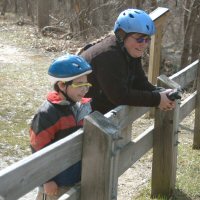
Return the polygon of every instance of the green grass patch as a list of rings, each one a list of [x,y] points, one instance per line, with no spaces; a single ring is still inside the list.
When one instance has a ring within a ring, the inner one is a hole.
[[[173,196],[169,199],[174,200],[199,200],[200,198],[200,164],[199,166],[200,160],[200,150],[193,150],[192,147],[192,139],[193,135],[191,134],[186,137],[185,135],[181,135],[180,137],[181,143],[179,146],[178,151],[177,170],[176,183],[176,187]],[[150,200],[151,190],[151,184],[149,180],[148,186],[141,190],[140,194],[134,197],[132,197],[132,200]],[[168,199],[165,197],[160,197],[156,198],[153,199],[157,200],[163,200]]]
[[[179,148],[178,164],[177,175],[177,183],[176,185],[177,189],[190,196],[191,198],[196,199],[200,199],[200,164],[200,150],[193,150],[192,147],[191,143],[189,143],[186,141],[185,140],[184,144],[180,145]]]
[[[50,59],[45,57],[40,56],[40,57],[30,54],[29,60],[25,62],[20,62],[17,58],[13,60],[5,57],[8,61],[8,63],[2,63],[0,67],[0,85],[1,89],[0,98],[1,105],[0,110],[0,151],[1,149],[0,155],[2,159],[6,159],[6,157],[14,157],[18,160],[29,154],[30,154],[29,141],[29,128],[31,120],[33,116],[39,107],[46,97],[47,93],[51,88],[47,75],[47,70],[49,65]],[[20,52],[20,56],[24,57],[26,52]],[[40,62],[37,62],[39,58]]]

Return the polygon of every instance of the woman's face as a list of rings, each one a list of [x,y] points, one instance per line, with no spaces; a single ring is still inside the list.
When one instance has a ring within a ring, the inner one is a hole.
[[[131,56],[135,58],[141,57],[143,54],[146,48],[147,48],[150,41],[150,37],[145,35],[145,37],[143,34],[136,33],[129,35],[124,41],[124,45],[126,49],[130,55]]]

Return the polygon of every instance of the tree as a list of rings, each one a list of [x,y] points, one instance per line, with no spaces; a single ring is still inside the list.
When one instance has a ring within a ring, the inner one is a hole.
[[[194,0],[190,3],[190,7],[188,2],[187,0],[185,4],[184,23],[184,41],[182,54],[181,59],[181,68],[183,68],[187,66],[190,62],[195,61],[192,59],[196,59],[198,58],[199,48],[200,43],[199,42],[200,38],[199,31],[200,28],[199,27],[200,21],[199,23],[200,17],[200,4],[199,0]]]
[[[191,48],[192,46],[191,50],[192,48],[191,57],[191,62],[195,61],[195,60],[199,59],[200,47],[200,33],[199,35],[200,31],[200,6],[197,10],[196,20],[195,21],[194,28],[192,36],[192,43]],[[199,7],[200,5],[200,4],[198,5]]]
[[[49,25],[49,17],[50,1],[48,0],[38,0],[38,28],[41,29],[44,27]]]

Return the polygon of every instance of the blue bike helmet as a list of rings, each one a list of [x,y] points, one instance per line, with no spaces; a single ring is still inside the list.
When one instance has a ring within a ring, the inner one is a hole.
[[[140,33],[152,36],[151,35],[155,34],[155,26],[153,21],[147,13],[141,10],[137,9],[128,9],[122,12],[121,12],[117,19],[115,23],[114,30],[115,34],[116,33],[118,29],[122,29],[125,33]]]
[[[49,78],[50,76],[50,81],[54,84],[59,81],[67,82],[77,78],[83,75],[84,75],[88,74],[92,72],[91,66],[81,57],[76,55],[68,54],[63,56],[62,56],[53,61],[49,68],[48,72]]]

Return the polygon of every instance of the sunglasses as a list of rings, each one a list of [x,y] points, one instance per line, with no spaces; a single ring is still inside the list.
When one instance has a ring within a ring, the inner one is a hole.
[[[78,88],[87,87],[88,89],[93,86],[91,85],[93,84],[87,83],[73,83],[70,85],[74,88]]]
[[[139,37],[141,38],[134,38],[132,35],[132,39],[133,37],[137,42],[138,43],[144,43],[142,42],[148,43],[152,40],[151,39],[150,37],[145,38]]]

